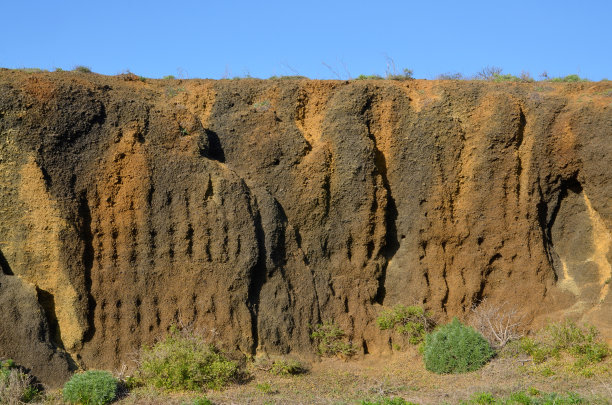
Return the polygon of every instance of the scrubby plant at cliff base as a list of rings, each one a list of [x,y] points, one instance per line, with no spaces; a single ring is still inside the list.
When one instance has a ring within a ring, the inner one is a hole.
[[[587,366],[601,362],[610,354],[610,348],[601,338],[598,331],[595,327],[586,325],[579,326],[574,321],[566,320],[561,322],[551,323],[532,337],[526,337],[512,344],[505,352],[511,355],[525,354],[531,356],[535,364],[540,364],[550,359],[560,359],[564,353],[573,359],[573,365],[576,370],[580,370]]]
[[[270,372],[276,375],[285,376],[303,374],[307,372],[306,367],[300,362],[296,360],[292,359],[280,359],[274,361],[271,366]]]
[[[140,364],[135,380],[146,385],[150,385],[167,390],[189,390],[220,389],[232,382],[239,380],[242,373],[240,366],[235,362],[230,360],[218,349],[213,345],[206,342],[202,337],[190,332],[182,332],[175,329],[166,338],[149,348],[144,348],[141,355]]]
[[[346,341],[346,333],[337,325],[331,321],[327,321],[314,327],[310,337],[317,343],[318,354],[322,356],[338,356],[350,357],[354,355],[356,351],[352,344]]]
[[[392,309],[383,310],[376,320],[378,325],[381,330],[393,329],[397,332],[408,336],[410,343],[415,345],[420,343],[424,340],[426,333],[430,331],[434,325],[431,314],[427,312],[420,306],[407,306],[399,304]]]
[[[439,374],[456,373],[460,373],[474,371],[480,368],[492,358],[494,353],[489,344],[482,335],[472,328],[464,325],[455,317],[451,323],[442,326],[430,334],[426,336],[423,352],[426,369]]]
[[[17,366],[13,360],[9,359],[0,362],[0,404],[14,404],[31,402],[37,399],[40,395],[40,391],[35,385],[32,377],[24,372]]]
[[[103,405],[112,402],[116,397],[118,386],[118,381],[114,378],[110,372],[97,370],[90,370],[85,372],[76,374],[65,384],[62,392],[64,400],[72,404],[95,405]]]

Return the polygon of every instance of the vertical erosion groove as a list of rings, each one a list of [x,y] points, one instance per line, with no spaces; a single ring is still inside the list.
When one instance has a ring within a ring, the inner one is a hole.
[[[82,261],[83,265],[85,286],[87,294],[87,328],[83,338],[83,342],[88,342],[93,338],[95,331],[94,321],[96,302],[91,292],[92,286],[92,280],[91,275],[94,259],[93,236],[91,228],[92,219],[91,212],[85,192],[80,196],[79,211],[79,216],[81,220],[80,235],[84,245]]]
[[[254,353],[259,344],[258,325],[258,315],[261,290],[267,279],[266,260],[265,234],[262,223],[261,215],[258,208],[256,198],[255,205],[253,214],[255,227],[255,233],[258,249],[258,254],[257,261],[251,272],[251,278],[248,290],[248,299],[249,309],[251,313],[251,330],[253,342],[252,352]]]
[[[383,152],[378,148],[375,134],[371,131],[372,107],[372,97],[369,97],[361,113],[364,119],[367,130],[367,135],[372,142],[374,155],[374,161],[377,174],[381,176],[382,184],[386,192],[386,207],[383,207],[385,216],[385,237],[384,244],[381,249],[381,253],[385,260],[381,268],[381,273],[378,282],[378,288],[373,301],[382,305],[386,294],[385,284],[386,278],[386,272],[389,260],[394,256],[399,247],[396,224],[398,214],[397,207],[395,202],[387,175],[387,165],[386,158]]]
[[[3,274],[8,275],[14,275],[14,274],[11,269],[9,264],[2,252],[1,250],[0,253],[0,270],[1,270]]]

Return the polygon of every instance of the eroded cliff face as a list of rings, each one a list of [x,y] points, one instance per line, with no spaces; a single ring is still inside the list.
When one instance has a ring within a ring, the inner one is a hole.
[[[175,322],[209,330],[227,347],[245,352],[312,352],[308,325],[334,319],[366,353],[388,352],[388,336],[380,334],[374,321],[382,306],[421,303],[441,320],[464,315],[483,298],[520,307],[534,326],[563,315],[596,324],[608,338],[612,337],[612,298],[608,297],[612,258],[612,85],[608,83],[554,84],[500,84],[460,81],[386,81],[234,80],[146,80],[71,73],[30,74],[6,70],[0,71],[0,303],[0,356],[15,357],[51,385],[60,383],[75,366],[112,369],[124,363],[142,344],[150,344]]]

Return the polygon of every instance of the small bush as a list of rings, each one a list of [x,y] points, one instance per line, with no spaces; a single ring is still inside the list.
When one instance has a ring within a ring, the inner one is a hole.
[[[443,73],[445,74],[441,74],[436,77],[436,80],[463,80],[464,78],[464,76],[460,73]]]
[[[192,403],[192,405],[213,405],[213,402],[208,399],[209,398],[203,397],[199,397],[195,399],[194,399]]]
[[[258,383],[255,388],[259,391],[265,394],[274,394],[278,392],[270,383],[266,382],[264,383]]]
[[[510,342],[518,339],[523,336],[522,330],[523,318],[522,314],[515,308],[506,303],[494,304],[485,299],[472,308],[471,325],[485,337],[491,346],[500,349]]]
[[[504,69],[494,66],[487,66],[475,75],[475,79],[480,80],[488,80],[486,81],[494,80],[496,76],[502,75],[501,74],[503,70]]]
[[[91,69],[89,67],[81,65],[77,65],[79,66],[75,66],[73,70],[74,72],[85,73],[92,73]]]
[[[183,333],[177,330],[172,330],[170,335],[164,340],[159,342],[152,347],[144,349],[141,355],[141,362],[136,378],[142,383],[168,390],[188,390],[219,389],[240,378],[241,370],[238,364],[230,360],[213,345],[206,343],[203,338],[192,333]]]
[[[403,73],[401,74],[388,73],[386,79],[391,80],[410,80],[414,79],[413,74],[413,70],[405,68],[404,70],[403,68]]]
[[[515,404],[530,405],[558,405],[585,404],[592,403],[588,399],[583,397],[576,393],[570,392],[564,395],[554,393],[544,393],[531,389],[527,391],[517,391],[504,398],[497,397],[489,392],[482,392],[473,394],[468,400],[460,402],[461,405]]]
[[[364,74],[360,75],[354,80],[383,80],[384,78],[382,76],[374,74],[375,75],[362,75]]]
[[[167,75],[165,76],[161,79],[170,80],[174,80],[175,78],[175,76],[173,75]]]
[[[34,383],[33,378],[29,375],[25,373],[17,366],[13,360],[9,359],[0,362],[0,404],[14,404],[31,402],[37,399],[40,395],[40,391]]]
[[[595,327],[586,325],[580,326],[570,320],[564,320],[566,321],[548,324],[544,329],[533,338],[526,338],[521,340],[521,349],[527,354],[533,357],[534,364],[541,363],[551,358],[559,358],[561,353],[566,353],[574,357],[575,361],[575,366],[580,369],[587,365],[600,362],[608,356],[610,352],[608,345],[600,338],[598,330]]]
[[[481,334],[472,328],[461,324],[457,318],[454,318],[452,322],[443,326],[426,336],[423,354],[427,370],[440,374],[467,372],[477,370],[490,360],[494,353],[490,346]]]
[[[384,310],[376,320],[380,330],[393,329],[397,332],[408,336],[410,343],[415,345],[420,343],[424,340],[425,334],[433,328],[434,324],[430,313],[426,312],[421,306],[407,306],[399,304],[390,310]]]
[[[340,356],[349,357],[355,354],[356,350],[351,343],[346,341],[345,332],[334,323],[329,321],[315,326],[311,334],[311,338],[317,342],[318,352],[320,356]]]
[[[584,79],[575,74],[574,74],[563,77],[559,77],[550,79],[551,82],[587,82],[588,80],[589,79]]]
[[[62,392],[64,400],[72,404],[95,405],[103,405],[112,402],[116,397],[118,383],[116,379],[112,376],[110,372],[95,370],[91,370],[83,373],[76,374],[65,384]]]
[[[288,359],[290,360],[277,360],[273,362],[271,367],[270,372],[276,375],[286,376],[302,374],[307,372],[306,367],[300,362],[296,360]]]

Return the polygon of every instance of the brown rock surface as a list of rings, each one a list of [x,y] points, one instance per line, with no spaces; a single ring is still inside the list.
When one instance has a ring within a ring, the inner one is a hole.
[[[0,245],[3,274],[0,283],[0,356],[13,357],[53,385],[66,376],[72,362],[87,368],[116,368],[143,344],[150,344],[175,322],[211,329],[226,346],[248,352],[310,352],[309,325],[334,319],[365,352],[380,353],[390,349],[373,322],[382,305],[422,303],[442,320],[463,315],[482,298],[513,303],[527,312],[533,326],[564,315],[593,323],[612,339],[612,298],[608,296],[612,257],[612,85],[608,83],[564,83],[502,84],[462,81],[433,81],[187,80],[149,80],[142,82],[91,74],[63,73],[30,74],[2,69],[0,73]],[[44,365],[27,353],[35,350],[54,360]],[[16,339],[14,324],[26,331]]]

